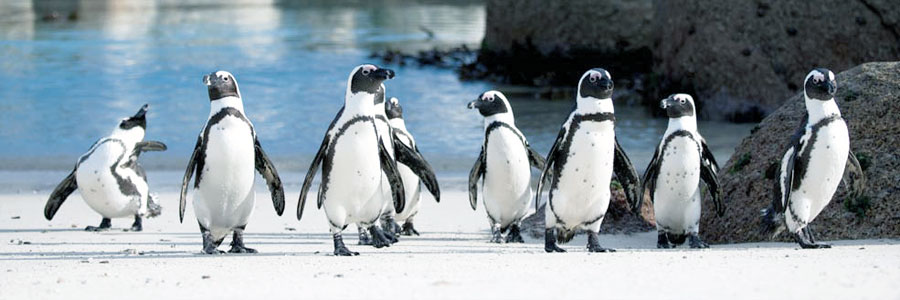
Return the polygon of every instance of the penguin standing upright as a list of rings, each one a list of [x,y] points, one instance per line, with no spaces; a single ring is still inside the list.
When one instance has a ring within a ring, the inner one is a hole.
[[[849,132],[846,124],[834,99],[837,86],[834,73],[827,69],[817,68],[807,75],[804,82],[804,95],[806,110],[806,116],[793,136],[781,160],[779,176],[775,179],[774,186],[773,201],[769,208],[763,210],[763,222],[766,230],[780,232],[785,223],[788,229],[802,248],[830,248],[830,245],[816,242],[809,225],[830,202],[842,178],[848,162],[850,163],[851,171],[858,174],[858,179],[854,181],[853,192],[857,198],[862,192],[865,185],[865,178],[860,165],[850,148]]]
[[[644,174],[638,202],[631,207],[637,212],[640,208],[645,188],[649,187],[651,200],[653,204],[658,234],[657,248],[672,248],[689,238],[690,248],[708,248],[707,244],[699,238],[699,224],[701,212],[701,192],[699,185],[701,178],[706,184],[716,207],[717,216],[724,214],[724,207],[719,196],[717,173],[719,167],[707,144],[698,131],[695,115],[696,111],[693,98],[686,94],[674,94],[661,101],[660,106],[665,109],[669,120],[668,126]]]
[[[255,206],[254,170],[260,173],[267,183],[276,212],[280,216],[284,209],[284,194],[281,180],[274,166],[262,148],[252,124],[245,114],[237,82],[231,73],[224,71],[218,71],[204,76],[203,81],[207,86],[210,104],[210,113],[207,122],[199,136],[185,173],[181,190],[179,218],[183,222],[188,186],[191,178],[196,170],[196,179],[194,185],[193,205],[203,239],[203,251],[208,254],[223,253],[217,249],[227,235],[233,232],[233,237],[229,253],[256,253],[256,250],[245,247],[243,240],[243,233]]]
[[[533,196],[531,185],[531,167],[543,169],[545,161],[528,143],[526,139],[516,126],[512,109],[506,97],[500,91],[488,91],[483,93],[475,100],[468,103],[468,109],[477,109],[484,118],[484,138],[480,153],[469,175],[469,198],[472,209],[476,209],[478,180],[483,178],[482,193],[492,235],[491,242],[503,243],[502,233],[509,232],[504,241],[509,242],[523,243],[524,241],[520,233],[520,222],[532,212],[530,203]]]
[[[144,104],[134,116],[122,120],[109,136],[100,139],[92,145],[90,149],[77,160],[74,170],[53,190],[45,206],[44,213],[47,220],[51,220],[65,200],[74,190],[78,189],[86,203],[103,218],[99,226],[86,226],[85,231],[96,231],[110,229],[111,219],[129,216],[134,216],[134,222],[129,230],[142,231],[142,216],[154,217],[161,213],[161,208],[149,193],[149,188],[145,171],[138,162],[139,154],[148,151],[166,151],[166,145],[156,141],[143,141],[146,128],[146,114],[150,105]]]
[[[566,252],[556,244],[570,241],[578,229],[586,230],[588,234],[588,243],[587,247],[590,252],[611,252],[615,250],[600,247],[598,234],[604,217],[610,202],[610,181],[614,171],[624,189],[628,202],[636,203],[639,181],[638,176],[627,156],[616,140],[614,128],[615,119],[612,98],[614,84],[608,71],[597,67],[584,73],[578,84],[576,106],[564,123],[547,157],[547,162],[538,184],[538,191],[535,201],[537,205],[544,180],[549,179],[551,183],[545,218],[546,225],[545,236],[545,252]]]
[[[328,129],[321,145],[311,164],[301,189],[297,212],[297,219],[301,220],[307,193],[320,164],[322,168],[322,179],[319,187],[317,207],[324,208],[329,221],[334,243],[334,254],[340,256],[359,255],[348,250],[343,241],[341,233],[348,224],[357,224],[368,229],[375,247],[379,248],[391,245],[390,241],[377,224],[388,203],[384,202],[381,192],[382,180],[387,180],[391,188],[393,204],[396,211],[403,211],[405,198],[402,182],[395,162],[388,152],[378,135],[374,116],[375,98],[382,89],[382,83],[394,76],[394,71],[368,64],[357,66],[349,75],[343,107],[337,114]]]
[[[421,185],[425,185],[436,201],[440,203],[440,191],[433,170],[420,153],[413,136],[408,131],[403,118],[403,109],[396,97],[392,97],[385,105],[384,110],[392,128],[395,147],[398,157],[398,168],[406,193],[406,204],[404,210],[396,212],[395,221],[403,223],[400,234],[405,235],[419,235],[413,224],[413,220],[419,209],[421,190]]]

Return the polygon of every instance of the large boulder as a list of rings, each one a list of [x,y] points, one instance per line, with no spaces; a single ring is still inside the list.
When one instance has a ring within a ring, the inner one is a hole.
[[[537,86],[560,85],[571,86],[585,70],[594,67],[604,67],[614,73],[617,78],[622,79],[624,74],[645,73],[650,71],[652,60],[651,50],[653,9],[651,0],[582,0],[560,1],[526,0],[488,0],[486,10],[486,29],[480,55],[478,59],[484,70],[476,70],[469,76],[486,77],[497,81]]]
[[[733,0],[712,1],[700,0],[668,1],[654,0],[654,72],[659,78],[661,96],[676,90],[691,92],[704,101],[703,114],[708,117],[744,121],[754,121],[777,109],[784,99],[800,91],[804,77],[810,69],[820,66],[839,72],[864,62],[896,60],[900,57],[900,5],[894,0],[867,0],[855,1],[833,0],[757,0],[753,1]]]
[[[818,238],[825,240],[900,237],[900,145],[900,62],[866,63],[837,75],[838,90],[835,98],[850,129],[851,149],[859,158],[868,182],[866,198],[850,199],[847,187],[842,183],[832,201],[812,223]],[[805,112],[803,95],[799,93],[790,98],[776,111],[763,120],[753,132],[740,143],[731,159],[722,168],[719,179],[728,210],[724,217],[715,218],[709,205],[705,206],[700,233],[707,241],[721,243],[764,241],[772,238],[760,232],[760,211],[771,203],[773,192],[773,181],[780,158],[787,147],[790,137],[799,125]],[[777,240],[792,240],[788,234],[782,233]]]

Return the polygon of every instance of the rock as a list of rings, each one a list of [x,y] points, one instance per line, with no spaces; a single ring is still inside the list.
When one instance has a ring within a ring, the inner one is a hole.
[[[900,113],[900,62],[866,63],[837,75],[838,89],[836,99],[850,130],[851,148],[859,158],[868,182],[867,201],[849,201],[847,187],[842,183],[832,201],[812,223],[818,239],[823,240],[900,237],[900,171],[900,121],[897,117]],[[784,151],[791,136],[800,123],[806,109],[800,93],[786,100],[784,105],[763,120],[750,136],[746,137],[735,150],[735,154],[722,168],[719,179],[727,207],[726,216],[714,218],[711,204],[704,206],[701,234],[707,242],[724,243],[767,241],[771,238],[760,232],[760,210],[771,204],[774,171]],[[777,239],[783,241],[792,241],[788,234],[782,233]]]
[[[777,109],[784,99],[801,91],[803,78],[811,68],[819,66],[838,72],[864,62],[894,60],[900,58],[900,8],[894,0],[869,0],[853,1],[827,0],[805,1],[799,0],[777,1],[767,0],[745,1],[736,0],[716,1],[691,0],[679,1],[655,0],[654,5],[654,74],[660,76],[661,89],[654,94],[660,98],[674,91],[690,92],[703,102],[703,116],[738,121],[755,121]]]
[[[603,67],[613,73],[615,78],[624,78],[628,74],[649,72],[652,59],[651,48],[653,9],[651,0],[582,0],[560,1],[522,0],[488,0],[486,11],[486,30],[478,62],[498,78],[487,78],[508,83],[538,86],[561,85],[571,86],[585,70],[594,67]]]
[[[632,213],[625,197],[624,192],[620,189],[611,189],[612,195],[610,206],[601,226],[601,233],[624,234],[639,232],[643,232],[655,229],[655,221],[652,208],[649,201],[649,197],[645,197],[645,201],[642,204],[642,215],[638,216]],[[522,232],[529,235],[534,238],[543,238],[545,229],[545,209],[546,205],[542,205],[536,213],[523,220],[522,225]]]

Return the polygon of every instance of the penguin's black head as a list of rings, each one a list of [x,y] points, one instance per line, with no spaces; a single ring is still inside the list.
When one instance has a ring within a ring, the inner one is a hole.
[[[385,106],[385,113],[388,119],[403,118],[403,109],[399,102],[398,98],[392,96]]]
[[[395,73],[389,69],[380,68],[374,65],[368,64],[367,64],[356,67],[350,75],[349,84],[350,92],[353,94],[364,92],[373,94],[377,94],[379,90],[384,90],[381,88],[383,82],[394,77]]]
[[[483,93],[475,100],[468,103],[468,108],[471,109],[477,108],[482,116],[487,117],[492,115],[510,112],[506,97],[499,91],[492,90]]]
[[[693,98],[687,94],[673,94],[660,102],[660,107],[665,109],[669,118],[677,118],[690,116],[694,116],[695,113],[694,102]]]
[[[210,102],[227,97],[236,97],[240,98],[237,82],[232,74],[226,71],[218,71],[205,75],[203,78],[203,82],[207,85]]]
[[[128,130],[137,127],[144,129],[146,128],[146,113],[149,107],[149,104],[144,104],[136,114],[128,118],[122,120],[119,125],[119,128],[123,130]]]
[[[593,68],[595,69],[588,70],[580,79],[578,91],[578,96],[584,98],[591,97],[599,99],[608,99],[612,96],[614,85],[609,72],[601,68]]]
[[[834,73],[826,68],[818,68],[811,71],[806,77],[804,85],[804,91],[807,98],[824,101],[833,100],[837,87]]]

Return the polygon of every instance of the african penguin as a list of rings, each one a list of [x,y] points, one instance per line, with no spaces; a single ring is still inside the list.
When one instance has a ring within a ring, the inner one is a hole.
[[[208,254],[225,253],[216,249],[228,234],[234,232],[229,253],[256,253],[256,250],[244,246],[243,233],[254,208],[256,196],[254,189],[255,171],[260,173],[266,181],[276,212],[280,216],[284,209],[284,195],[282,183],[274,166],[262,148],[253,125],[245,114],[241,96],[235,77],[227,71],[217,71],[203,77],[203,82],[207,86],[210,104],[210,113],[208,119],[199,136],[185,172],[181,189],[179,219],[183,222],[188,186],[191,178],[196,171],[196,178],[194,183],[193,206],[203,239],[203,251]]]
[[[421,185],[425,185],[436,201],[440,203],[440,194],[433,170],[420,153],[413,136],[408,132],[403,116],[403,109],[396,97],[391,97],[389,101],[385,103],[385,115],[389,120],[393,133],[398,155],[398,168],[406,193],[406,205],[404,210],[396,212],[395,221],[403,223],[400,234],[405,235],[419,235],[413,224],[413,220],[419,209]],[[410,159],[406,159],[409,155]]]
[[[324,139],[308,170],[300,194],[297,211],[297,218],[301,220],[307,193],[321,163],[322,174],[317,203],[318,208],[324,207],[334,242],[334,254],[338,256],[358,255],[358,252],[352,252],[344,245],[341,233],[348,224],[357,224],[368,229],[375,247],[379,248],[391,245],[390,241],[377,224],[387,205],[393,204],[396,211],[403,211],[405,198],[402,182],[395,162],[378,135],[375,118],[375,99],[383,90],[382,83],[394,76],[394,71],[368,64],[355,67],[349,75],[343,107],[337,114],[326,132]],[[387,180],[392,192],[392,203],[384,203],[381,192],[382,180]]]
[[[509,230],[505,242],[524,243],[520,230],[520,224],[523,219],[532,213],[531,204],[533,193],[531,186],[531,166],[542,170],[545,162],[543,157],[530,146],[525,137],[516,126],[512,109],[507,99],[501,92],[492,90],[483,93],[475,100],[468,103],[468,109],[477,109],[484,118],[484,138],[479,156],[470,172],[468,184],[470,205],[475,211],[477,202],[477,190],[478,180],[482,178],[482,196],[492,235],[491,242],[500,244],[504,241],[502,234]]]
[[[135,115],[122,120],[109,136],[99,139],[77,161],[74,169],[52,192],[44,208],[44,214],[47,220],[51,220],[65,200],[77,188],[88,206],[101,215],[102,220],[99,226],[86,226],[85,231],[97,231],[111,228],[111,219],[129,216],[134,216],[134,222],[129,230],[134,231],[142,231],[142,216],[153,217],[161,214],[161,208],[150,193],[146,173],[138,161],[140,153],[148,151],[165,151],[167,148],[165,144],[155,141],[143,141],[146,128],[146,114],[150,105],[144,104]]]
[[[717,175],[718,165],[705,141],[697,130],[696,111],[693,98],[686,94],[674,94],[661,101],[660,107],[665,110],[669,119],[668,127],[656,149],[643,177],[638,202],[642,201],[645,188],[649,187],[651,200],[653,204],[658,233],[657,248],[672,248],[684,242],[687,237],[691,248],[708,248],[707,244],[699,238],[699,224],[701,212],[701,191],[699,185],[701,178],[706,184],[716,207],[717,215],[721,216],[725,212],[719,196]],[[639,203],[632,206],[636,212],[642,207]]]
[[[851,171],[858,174],[858,179],[853,182],[854,199],[864,192],[865,178],[860,165],[850,148],[850,140],[847,126],[834,99],[837,86],[834,73],[827,69],[818,68],[811,71],[806,77],[804,83],[804,95],[806,110],[805,119],[792,137],[782,158],[778,175],[774,183],[773,201],[769,208],[763,210],[763,222],[767,231],[779,233],[785,224],[802,248],[830,248],[830,245],[816,242],[809,225],[831,200],[842,178],[848,162],[850,163]]]
[[[570,241],[578,229],[586,230],[588,234],[588,243],[587,247],[590,252],[611,252],[615,250],[601,247],[598,236],[602,221],[610,203],[610,182],[614,171],[630,203],[636,203],[639,181],[638,176],[627,156],[617,142],[614,129],[613,82],[608,71],[596,67],[584,73],[578,84],[576,106],[562,126],[556,139],[547,156],[547,162],[539,180],[535,203],[538,204],[544,180],[549,179],[551,184],[545,217],[545,252],[566,252],[556,244]]]

